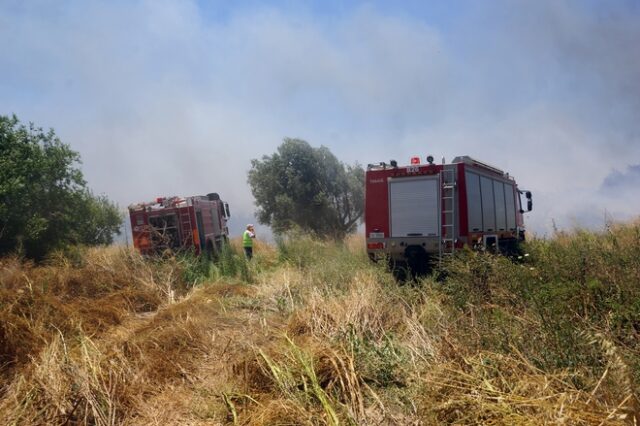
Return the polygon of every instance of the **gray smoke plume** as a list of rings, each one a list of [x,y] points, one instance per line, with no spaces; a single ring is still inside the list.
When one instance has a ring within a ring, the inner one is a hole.
[[[235,233],[252,220],[253,202],[245,178],[251,159],[272,153],[284,137],[298,137],[330,148],[342,161],[368,163],[395,159],[404,164],[413,155],[453,158],[457,155],[470,155],[499,166],[517,177],[521,187],[534,191],[535,209],[526,219],[537,233],[548,232],[553,220],[562,227],[580,223],[597,227],[605,209],[620,220],[638,213],[640,204],[633,185],[622,185],[608,195],[603,192],[611,180],[633,180],[640,155],[640,11],[637,2],[523,1],[461,2],[458,10],[451,6],[446,21],[436,16],[436,5],[390,6],[383,2],[337,8],[320,3],[312,7],[275,4],[249,7],[190,1],[75,1],[65,2],[3,2],[0,6],[0,35],[5,47],[0,58],[0,114],[15,113],[23,120],[54,128],[63,140],[81,153],[89,186],[124,205],[165,195],[185,195],[218,192],[232,205]]]

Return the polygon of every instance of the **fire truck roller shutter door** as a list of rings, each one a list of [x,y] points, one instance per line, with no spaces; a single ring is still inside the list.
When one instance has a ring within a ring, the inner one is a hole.
[[[516,212],[514,186],[510,184],[504,184],[505,194],[506,215],[507,219],[507,229],[510,231],[516,231]]]
[[[482,206],[483,228],[484,232],[495,232],[496,228],[495,205],[493,186],[492,179],[482,176],[480,179],[481,184]]]
[[[497,231],[507,231],[506,213],[505,198],[504,189],[504,185],[501,181],[494,180],[493,184],[494,186],[495,209],[496,217],[496,223]]]
[[[440,228],[439,187],[439,181],[437,176],[414,178],[401,178],[389,180],[389,193],[391,224],[391,233],[393,237],[422,236],[438,236]]]
[[[210,210],[211,217],[211,221],[213,228],[213,232],[216,236],[220,235],[222,231],[221,229],[220,222],[220,218],[217,211],[212,208]]]
[[[469,230],[475,232],[482,231],[483,227],[482,220],[482,205],[480,187],[480,175],[466,171],[466,181]]]

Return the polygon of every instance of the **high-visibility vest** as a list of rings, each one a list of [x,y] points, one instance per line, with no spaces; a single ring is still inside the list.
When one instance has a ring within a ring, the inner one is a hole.
[[[243,247],[252,247],[253,245],[253,241],[252,234],[249,230],[245,230],[244,234],[243,235]]]

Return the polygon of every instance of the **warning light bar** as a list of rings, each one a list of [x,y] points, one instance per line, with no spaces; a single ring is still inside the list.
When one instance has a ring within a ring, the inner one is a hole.
[[[420,163],[420,158],[416,156],[417,157],[411,157],[411,162],[410,160],[411,165],[419,165]]]

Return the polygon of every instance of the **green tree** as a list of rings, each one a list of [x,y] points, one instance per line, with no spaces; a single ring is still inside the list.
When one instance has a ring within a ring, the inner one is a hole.
[[[277,234],[296,228],[319,237],[342,238],[347,234],[355,231],[359,220],[362,216],[364,205],[364,169],[359,165],[346,165],[338,160],[326,147],[314,148],[304,140],[286,138],[273,155],[252,160],[252,167],[248,174],[248,180],[258,208],[257,214],[260,223],[270,225]]]
[[[0,116],[0,255],[18,250],[30,258],[40,259],[52,250],[63,248],[71,244],[110,244],[114,234],[120,232],[121,216],[116,205],[103,196],[94,196],[87,187],[79,168],[80,156],[57,138],[53,130],[46,132],[32,124],[24,127],[15,116]]]

